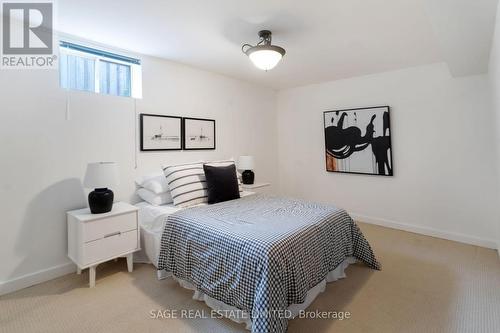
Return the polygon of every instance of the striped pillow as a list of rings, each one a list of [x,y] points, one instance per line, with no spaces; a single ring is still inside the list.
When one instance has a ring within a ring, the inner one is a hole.
[[[217,167],[221,167],[228,166],[236,163],[235,162],[233,159],[227,159],[229,160],[212,161],[203,163],[206,165]],[[239,192],[243,192],[242,184],[240,175],[236,171],[236,176],[237,176]]]
[[[202,203],[208,203],[208,196],[206,188],[206,181],[202,162],[196,162],[194,163],[168,166],[163,168],[167,183],[171,193],[174,205],[180,207],[187,207]]]

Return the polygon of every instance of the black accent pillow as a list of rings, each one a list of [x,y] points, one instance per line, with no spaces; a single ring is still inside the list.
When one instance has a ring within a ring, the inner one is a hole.
[[[203,166],[207,184],[208,202],[210,204],[241,198],[240,197],[237,176],[235,164],[230,164],[232,165],[219,167],[205,165]]]

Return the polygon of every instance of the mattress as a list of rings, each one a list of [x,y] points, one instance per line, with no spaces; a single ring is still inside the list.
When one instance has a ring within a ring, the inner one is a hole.
[[[141,263],[150,263],[157,267],[158,258],[160,251],[162,234],[166,220],[168,216],[182,209],[171,204],[159,206],[154,206],[146,202],[141,202],[135,205],[139,209],[138,214],[141,231],[141,246],[142,250],[134,254],[134,261]],[[204,301],[208,306],[219,313],[226,314],[230,314],[228,318],[238,323],[244,323],[247,330],[251,330],[251,322],[249,314],[244,311],[224,303],[213,298],[196,289],[192,284],[187,281],[173,277],[183,288],[194,290],[193,299]],[[308,306],[314,301],[319,294],[325,290],[327,282],[332,282],[345,277],[345,269],[351,264],[357,261],[354,257],[349,257],[336,268],[328,274],[326,278],[308,291],[304,303],[298,304],[291,304],[288,308],[292,318],[296,317],[301,311],[305,311]],[[166,278],[172,276],[164,271],[159,271],[158,278]]]
[[[141,202],[134,205],[139,208],[138,215],[138,220],[140,228],[141,247],[142,249],[134,254],[134,262],[141,263],[150,263],[157,267],[158,257],[160,249],[161,236],[166,219],[169,215],[178,211],[183,208],[176,207],[172,204],[157,206],[152,205],[146,202]]]

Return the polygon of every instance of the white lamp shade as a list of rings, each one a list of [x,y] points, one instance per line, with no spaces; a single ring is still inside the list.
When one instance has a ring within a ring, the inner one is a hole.
[[[254,160],[253,156],[240,156],[239,159],[238,164],[238,168],[241,170],[253,170],[254,168]]]
[[[119,184],[117,164],[113,162],[98,162],[96,163],[89,163],[87,168],[83,183],[84,187],[89,188],[106,188],[114,186]]]
[[[282,58],[282,54],[276,51],[272,50],[258,50],[248,55],[250,59],[257,68],[267,71],[272,69],[279,63]]]

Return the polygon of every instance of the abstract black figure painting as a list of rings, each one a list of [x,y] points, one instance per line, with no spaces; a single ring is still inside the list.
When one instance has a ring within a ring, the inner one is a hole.
[[[326,171],[337,172],[393,176],[390,118],[390,111],[388,106],[375,107],[341,110],[324,112],[325,145],[326,159]]]

